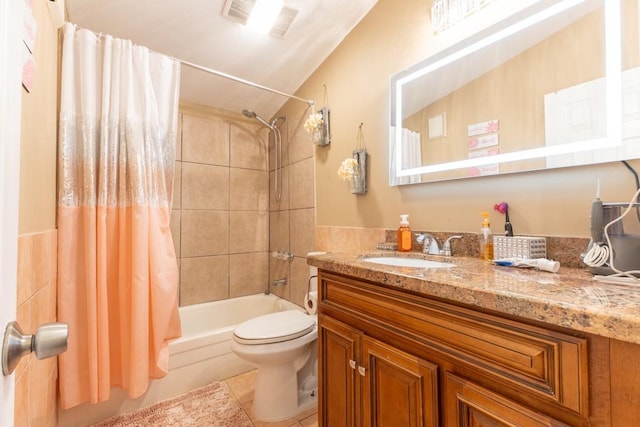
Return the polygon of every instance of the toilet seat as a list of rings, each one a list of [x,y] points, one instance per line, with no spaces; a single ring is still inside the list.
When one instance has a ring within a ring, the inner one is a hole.
[[[256,317],[245,322],[236,327],[234,331],[233,337],[236,342],[243,344],[254,345],[276,343],[287,341],[306,335],[314,329],[315,325],[315,316],[310,316],[298,310],[289,310],[281,312],[273,313]]]

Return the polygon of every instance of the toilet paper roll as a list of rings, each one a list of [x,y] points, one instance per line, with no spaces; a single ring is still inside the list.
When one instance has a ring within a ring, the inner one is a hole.
[[[307,313],[312,314],[312,315],[317,313],[317,292],[315,291],[311,291],[305,298],[304,305],[307,312]]]

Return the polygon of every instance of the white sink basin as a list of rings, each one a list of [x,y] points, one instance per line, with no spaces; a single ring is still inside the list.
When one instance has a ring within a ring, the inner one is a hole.
[[[403,267],[426,268],[448,268],[456,266],[451,263],[440,262],[417,258],[399,257],[369,257],[367,258],[362,258],[363,261],[378,264]]]

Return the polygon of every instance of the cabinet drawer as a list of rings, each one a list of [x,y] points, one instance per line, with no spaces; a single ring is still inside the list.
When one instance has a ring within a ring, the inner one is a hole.
[[[449,373],[444,374],[443,394],[445,400],[444,421],[444,427],[471,426],[520,426],[543,427],[569,427],[569,425],[520,405],[493,392]]]
[[[543,399],[554,401],[581,414],[586,414],[588,406],[587,359],[586,339],[480,312],[373,284],[324,273],[321,276],[321,300],[320,309],[330,309],[342,311],[383,327],[409,339],[420,343],[458,365],[470,366],[481,371],[482,375],[513,387],[517,390],[524,389]]]

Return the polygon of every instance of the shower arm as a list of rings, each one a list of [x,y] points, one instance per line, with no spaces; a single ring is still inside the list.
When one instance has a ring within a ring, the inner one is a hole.
[[[221,77],[235,81],[239,83],[263,90],[306,103],[308,107],[313,106],[315,102],[311,99],[307,99],[296,96],[249,81],[226,73],[183,60],[178,59],[183,65]]]

